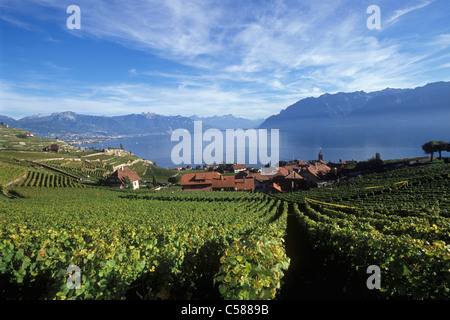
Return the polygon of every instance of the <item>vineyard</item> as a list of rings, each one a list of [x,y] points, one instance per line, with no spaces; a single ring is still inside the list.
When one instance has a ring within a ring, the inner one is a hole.
[[[281,194],[277,198],[290,202],[298,222],[319,251],[326,253],[325,261],[338,261],[348,272],[350,277],[356,277],[361,283],[367,278],[366,269],[373,264],[381,269],[381,282],[380,297],[388,298],[435,299],[448,299],[450,295],[450,200],[448,191],[450,190],[450,165],[438,164],[419,168],[407,168],[381,174],[373,174],[339,183],[329,188],[317,189],[301,193]]]
[[[32,187],[45,187],[49,188],[62,187],[83,187],[84,185],[80,183],[76,180],[72,178],[65,175],[59,174],[53,174],[45,173],[37,171],[29,171],[25,180],[21,184],[21,186]]]
[[[2,202],[0,243],[2,255],[0,266],[3,295],[24,298],[53,299],[119,299],[126,298],[163,299],[183,299],[213,297],[248,299],[274,299],[280,287],[284,270],[289,267],[289,260],[284,253],[283,240],[287,212],[283,202],[262,195],[230,197],[209,195],[214,205],[202,195],[180,201],[162,200],[148,196],[129,197],[123,192],[96,189],[88,187],[80,189],[66,188],[56,189],[21,187],[16,190],[26,198]],[[67,276],[66,270],[71,264],[81,267],[81,289],[71,291],[66,284]]]
[[[83,179],[98,180],[105,178],[113,172],[113,167],[103,161],[90,161],[82,160],[84,161],[62,160],[52,160],[43,162],[46,165],[50,167],[59,169],[72,175]]]
[[[239,299],[246,300],[269,299],[293,299],[302,289],[306,298],[316,286],[318,298],[323,297],[321,290],[336,286],[339,297],[349,297],[348,292],[353,292],[352,297],[386,299],[448,299],[450,295],[450,165],[442,163],[398,169],[380,174],[371,174],[335,183],[328,187],[268,196],[262,193],[232,192],[128,191],[84,184],[68,175],[21,164],[1,163],[3,184],[25,174],[24,179],[7,189],[18,197],[0,198],[0,299]],[[108,169],[103,161],[74,163],[64,159],[46,161],[49,166],[78,171]],[[368,266],[377,266],[381,269],[381,289],[371,290],[366,287]],[[68,266],[79,266],[79,289],[74,289],[69,286]],[[331,284],[332,277],[343,279]]]
[[[19,166],[13,164],[0,162],[0,172],[2,173],[0,176],[0,186],[1,186],[27,173],[27,169],[23,167]]]

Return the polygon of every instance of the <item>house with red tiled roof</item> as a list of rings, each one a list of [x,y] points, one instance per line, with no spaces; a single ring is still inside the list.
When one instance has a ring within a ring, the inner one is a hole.
[[[247,173],[247,175],[244,175],[244,172],[237,174],[236,177],[242,178],[245,176],[246,179],[253,178],[254,180],[254,190],[265,193],[270,193],[273,189],[274,188],[272,180],[276,177],[282,177],[283,175],[279,172],[277,172],[273,174],[268,175],[260,173],[261,172],[255,173]]]
[[[290,173],[288,169],[289,168],[283,167],[278,167],[277,169],[280,174],[284,176],[288,175]]]
[[[211,186],[212,190],[217,191],[234,191],[235,189],[235,177],[233,176],[228,176],[220,175],[220,177],[212,180],[212,184]]]
[[[276,190],[289,192],[295,191],[300,189],[304,189],[308,186],[308,182],[305,178],[295,171],[293,171],[286,175],[281,175],[275,176],[272,180],[273,182],[277,184],[277,186]]]
[[[220,179],[221,175],[217,172],[201,172],[199,173],[187,173],[182,176],[180,184],[181,184],[183,190],[192,191],[212,191],[212,185],[213,179]]]
[[[107,181],[107,185],[113,187],[122,189],[126,187],[127,181],[127,177],[128,179],[132,185],[133,190],[138,189],[139,187],[139,180],[141,180],[140,176],[134,171],[131,169],[127,167],[120,167],[120,168],[116,170],[113,174],[111,174]]]
[[[300,174],[309,184],[316,183],[320,181],[319,173],[315,168],[314,166],[310,166],[301,170]]]
[[[200,173],[185,173],[181,179],[181,185],[183,190],[190,191],[253,191],[255,187],[254,179],[244,177],[237,180],[234,175],[226,176],[221,174],[217,172],[204,172]]]
[[[254,191],[255,189],[255,179],[250,177],[249,178],[245,177],[241,178],[243,179],[235,179],[235,184],[237,192],[238,191]]]
[[[63,147],[57,144],[51,144],[51,145],[44,148],[43,151],[47,151],[58,152],[63,150]]]
[[[309,168],[312,166],[314,166],[315,171],[317,171],[317,176],[321,178],[322,178],[326,175],[331,171],[331,169],[326,163],[323,159],[323,156],[321,148],[317,160],[312,160],[308,162]]]

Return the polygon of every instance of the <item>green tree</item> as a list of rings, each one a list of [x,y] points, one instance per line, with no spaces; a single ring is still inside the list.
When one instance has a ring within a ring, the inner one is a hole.
[[[433,157],[434,153],[438,151],[438,142],[434,141],[430,141],[422,145],[422,147],[423,151],[427,154],[430,154],[430,161],[433,161]]]
[[[174,184],[178,184],[180,181],[180,177],[178,176],[173,176],[168,178],[168,182]]]
[[[438,154],[439,152],[439,160],[443,159],[442,158],[442,151],[448,151],[449,147],[449,143],[443,141],[439,141],[436,143],[436,147]]]
[[[133,184],[130,178],[127,176],[125,180],[124,187],[126,189],[133,189]]]

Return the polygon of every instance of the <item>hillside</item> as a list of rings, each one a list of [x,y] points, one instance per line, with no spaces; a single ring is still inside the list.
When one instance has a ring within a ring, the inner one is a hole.
[[[29,137],[25,135],[28,131],[17,128],[9,128],[0,126],[0,163],[3,169],[1,174],[0,185],[4,185],[13,180],[22,177],[24,181],[26,173],[37,172],[41,174],[46,174],[67,176],[76,181],[90,183],[98,183],[105,179],[120,166],[127,166],[137,172],[144,181],[153,181],[153,179],[160,183],[166,183],[170,177],[178,172],[155,166],[151,161],[140,158],[127,151],[113,152],[85,151],[69,145],[60,140],[46,139],[35,136]],[[60,152],[43,151],[43,148],[53,144],[59,144],[63,148]]]
[[[293,140],[302,137],[308,141],[323,146],[335,147],[364,146],[407,146],[420,145],[425,141],[448,135],[448,121],[450,117],[450,82],[439,82],[412,89],[388,89],[367,93],[363,91],[347,93],[325,94],[319,97],[303,99],[288,107],[277,114],[266,119],[260,128],[269,128],[280,129],[281,134],[294,135]]]
[[[69,152],[73,152],[77,150],[75,147],[69,145],[63,141],[56,139],[48,139],[39,137],[35,135],[35,134],[24,129],[7,127],[1,124],[0,129],[0,150],[31,151],[42,151],[46,147],[52,144],[57,144],[63,147],[64,151]],[[32,135],[27,136],[27,133]]]

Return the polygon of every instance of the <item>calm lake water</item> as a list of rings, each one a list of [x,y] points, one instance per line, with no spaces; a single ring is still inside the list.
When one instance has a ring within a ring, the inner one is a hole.
[[[317,159],[320,148],[322,148],[323,158],[326,162],[330,161],[337,162],[341,159],[363,161],[375,156],[376,153],[380,153],[382,159],[398,159],[421,156],[425,155],[420,146],[416,144],[412,145],[405,144],[393,146],[378,146],[367,144],[363,144],[346,146],[335,143],[331,146],[308,142],[300,137],[280,133],[279,146],[279,154],[280,160],[284,160],[299,159],[305,161]],[[159,166],[165,168],[173,168],[179,165],[173,163],[171,157],[172,150],[180,141],[171,141],[171,135],[154,135],[152,136],[146,136],[126,138],[99,143],[83,144],[82,147],[93,147],[101,149],[110,147],[119,148],[122,143],[125,150],[132,152],[133,154],[142,158],[150,160]],[[265,163],[249,164],[248,146],[247,142],[245,159],[246,165],[251,165],[257,167],[265,166]],[[191,163],[186,163],[180,164],[180,166],[195,165],[199,163],[193,163],[193,151]],[[212,142],[203,142],[203,149]],[[235,159],[237,158],[236,154],[242,150],[235,149]],[[267,140],[270,145],[270,132]],[[225,148],[225,138],[223,144]],[[225,149],[224,152],[224,161],[225,159]],[[193,147],[193,140],[191,144]]]

